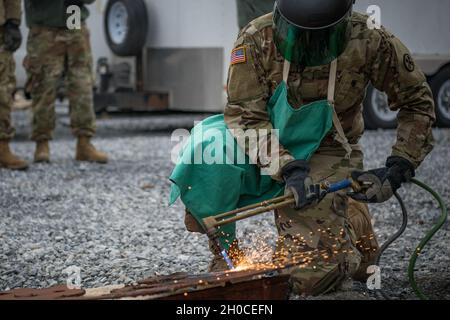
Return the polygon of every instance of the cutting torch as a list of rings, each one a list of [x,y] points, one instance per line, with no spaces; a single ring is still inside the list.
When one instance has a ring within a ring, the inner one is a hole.
[[[207,217],[202,220],[207,234],[213,245],[216,252],[220,253],[223,257],[229,269],[234,269],[233,263],[226,250],[223,246],[219,239],[221,235],[219,231],[220,227],[226,225],[264,213],[296,204],[293,194],[278,197],[240,208],[214,216]],[[333,193],[345,189],[351,188],[356,192],[360,192],[363,186],[351,179],[345,179],[332,184],[326,180],[314,186],[319,187],[322,198],[327,194]]]

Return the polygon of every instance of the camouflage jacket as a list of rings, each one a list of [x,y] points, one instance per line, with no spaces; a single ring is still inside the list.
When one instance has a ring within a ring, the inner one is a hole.
[[[335,107],[347,138],[351,144],[357,144],[364,131],[364,123],[362,113],[362,104],[369,81],[375,88],[387,93],[391,110],[399,110],[398,119],[397,139],[391,154],[406,158],[417,167],[433,147],[432,125],[435,121],[434,104],[431,91],[424,75],[412,59],[409,51],[400,41],[384,28],[371,30],[367,26],[367,16],[354,12],[352,19],[352,30],[351,39],[345,51],[338,59],[338,66],[335,97]],[[284,59],[277,51],[273,41],[272,14],[268,14],[253,21],[241,31],[234,48],[244,48],[246,57],[244,62],[230,64],[228,78],[228,101],[224,113],[227,126],[232,129],[273,129],[266,108],[267,102],[282,79]],[[304,68],[292,64],[288,81],[288,100],[295,109],[310,102],[327,98],[327,93],[330,65]],[[341,147],[334,139],[334,127],[322,143],[321,147]],[[280,168],[294,159],[287,150],[280,146]],[[241,146],[249,153],[250,145]],[[272,178],[280,180],[279,173]]]
[[[0,0],[0,26],[4,25],[6,21],[12,19],[16,20],[20,22],[21,20],[21,0]]]

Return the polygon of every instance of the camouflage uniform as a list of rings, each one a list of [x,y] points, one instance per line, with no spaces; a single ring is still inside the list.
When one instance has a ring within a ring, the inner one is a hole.
[[[7,51],[3,48],[4,42],[4,33],[3,26],[6,20],[12,19],[20,21],[21,19],[21,0],[0,0],[0,140],[10,140],[14,134],[14,130],[11,123],[11,108],[13,103],[12,98],[12,94],[16,86],[15,73],[15,63],[12,52]]]
[[[435,120],[434,107],[431,91],[423,74],[414,63],[408,50],[402,43],[384,28],[371,30],[366,26],[367,17],[355,12],[352,18],[352,37],[344,53],[339,57],[335,96],[335,108],[349,142],[356,145],[364,131],[362,108],[366,85],[370,82],[378,89],[387,93],[391,110],[399,110],[397,140],[391,154],[405,158],[417,167],[433,147],[432,125]],[[283,264],[287,258],[306,263],[290,270],[294,287],[299,293],[318,294],[337,287],[342,280],[356,273],[361,263],[370,261],[378,247],[375,237],[362,227],[370,224],[367,206],[351,200],[342,192],[327,196],[318,206],[302,212],[289,209],[278,210],[275,214],[277,226],[280,236],[274,260]],[[230,129],[273,129],[266,108],[267,102],[282,79],[284,60],[274,46],[271,13],[253,21],[242,30],[235,44],[236,48],[244,47],[246,54],[246,62],[230,65],[228,84],[228,103],[225,109],[225,121]],[[311,176],[316,181],[323,179],[334,181],[347,177],[350,171],[363,168],[363,153],[355,150],[348,161],[344,159],[345,152],[340,144],[334,139],[335,132],[334,128],[323,141],[319,149],[311,160]],[[304,68],[292,64],[288,81],[289,90],[288,97],[290,103],[295,109],[313,101],[326,99],[330,65]],[[280,145],[280,169],[294,158]],[[272,179],[281,180],[279,171]],[[252,146],[243,146],[247,153]]]
[[[93,97],[92,92],[93,88],[92,57],[88,29],[84,24],[80,30],[69,30],[62,28],[55,28],[35,26],[31,27],[27,44],[27,56],[24,63],[28,76],[27,90],[32,94],[33,102],[32,139],[36,141],[43,140],[50,140],[55,126],[55,110],[54,105],[56,98],[58,81],[64,72],[66,77],[66,90],[70,105],[71,125],[74,135],[92,136],[95,132],[95,114],[93,108]]]
[[[275,0],[236,0],[237,5],[238,17],[238,23],[240,29],[244,28],[247,24],[256,18],[268,13],[272,11],[274,7]]]
[[[81,18],[82,24],[81,29],[69,30],[66,25],[68,16],[66,12],[67,3],[63,0],[42,0],[38,1],[30,0],[25,0],[25,7],[27,23],[30,29],[27,45],[27,56],[24,63],[28,76],[27,91],[31,93],[33,100],[32,140],[37,141],[51,140],[55,125],[55,116],[54,103],[56,99],[57,84],[64,73],[67,96],[70,104],[71,125],[74,135],[90,137],[95,133],[95,116],[93,106],[93,85],[92,56],[88,29],[84,22],[90,14],[84,4],[94,3],[94,0],[83,0],[79,1],[81,8]]]

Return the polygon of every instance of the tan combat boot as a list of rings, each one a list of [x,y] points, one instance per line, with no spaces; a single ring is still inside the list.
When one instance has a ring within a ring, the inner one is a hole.
[[[104,153],[97,150],[92,144],[89,137],[85,136],[79,136],[76,149],[76,160],[79,161],[95,162],[99,163],[103,163],[103,164],[108,162],[108,156]]]
[[[0,167],[2,167],[13,170],[24,170],[28,168],[28,163],[25,161],[19,158],[11,152],[10,148],[9,147],[9,141],[7,140],[0,140]]]
[[[37,141],[36,146],[36,148],[34,156],[34,162],[37,163],[46,163],[50,162],[49,145],[48,141],[47,140],[43,140],[41,141]]]
[[[370,275],[366,272],[368,267],[375,264],[380,248],[374,232],[370,216],[367,205],[362,203],[357,202],[351,199],[348,200],[353,203],[349,206],[349,222],[356,235],[356,246],[362,255],[361,263],[357,272],[353,275],[353,279],[357,281],[365,282]]]

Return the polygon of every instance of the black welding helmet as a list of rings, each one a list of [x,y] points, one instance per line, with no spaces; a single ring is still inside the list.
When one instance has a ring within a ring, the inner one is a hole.
[[[318,66],[328,64],[339,56],[345,50],[351,35],[351,24],[350,22],[354,0],[277,0],[275,4],[273,17],[274,27],[274,38],[277,49],[283,56],[287,60],[295,64],[299,64],[303,66]]]

